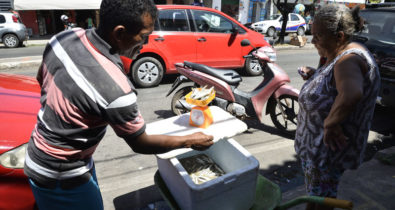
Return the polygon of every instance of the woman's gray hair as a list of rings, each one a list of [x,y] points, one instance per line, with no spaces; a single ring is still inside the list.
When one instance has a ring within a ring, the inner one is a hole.
[[[314,20],[319,20],[320,23],[327,28],[328,31],[335,35],[342,30],[346,36],[351,37],[354,32],[358,32],[362,30],[362,20],[359,14],[359,6],[354,7],[353,9],[349,9],[349,8],[342,4],[328,4],[321,8],[314,16]]]

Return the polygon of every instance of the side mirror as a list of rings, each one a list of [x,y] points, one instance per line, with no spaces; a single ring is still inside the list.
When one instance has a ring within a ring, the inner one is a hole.
[[[243,39],[241,42],[241,46],[244,46],[242,47],[246,46],[250,46],[251,44],[249,40],[247,39]]]

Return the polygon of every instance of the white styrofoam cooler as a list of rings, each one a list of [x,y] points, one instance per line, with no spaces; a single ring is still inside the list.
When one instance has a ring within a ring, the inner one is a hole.
[[[233,139],[222,139],[216,143],[207,150],[203,151],[192,151],[181,154],[169,159],[162,159],[157,157],[157,161],[160,175],[181,209],[190,210],[217,210],[221,209],[232,210],[244,210],[248,209],[253,205],[255,197],[255,192],[259,166],[259,161]],[[179,159],[196,155],[202,153],[208,156],[225,171],[225,175],[219,177],[199,185],[195,184],[190,177],[179,161]]]

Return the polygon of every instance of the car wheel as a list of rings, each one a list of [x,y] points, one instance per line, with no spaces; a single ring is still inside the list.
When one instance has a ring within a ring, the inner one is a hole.
[[[297,34],[300,36],[303,36],[305,33],[305,29],[303,27],[299,27],[297,30]]]
[[[3,38],[3,44],[8,48],[14,48],[18,46],[19,46],[19,40],[17,36],[13,34],[6,34]]]
[[[267,31],[267,36],[272,37],[273,37],[276,32],[276,29],[274,27],[270,27]]]
[[[249,57],[251,58],[247,58],[245,62],[245,70],[247,75],[252,76],[257,76],[262,74],[263,70],[260,64],[256,58],[254,57]]]
[[[132,65],[131,78],[135,85],[139,87],[145,88],[157,86],[161,81],[163,77],[164,72],[163,67],[160,61],[155,58],[151,57],[143,57],[139,59]]]

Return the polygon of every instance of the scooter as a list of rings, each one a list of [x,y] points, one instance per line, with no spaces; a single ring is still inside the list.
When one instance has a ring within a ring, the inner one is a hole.
[[[176,63],[176,69],[180,74],[172,85],[166,96],[168,96],[184,82],[193,81],[193,85],[185,86],[177,90],[173,96],[171,104],[171,108],[174,114],[179,115],[190,111],[193,106],[186,102],[185,97],[193,88],[200,87],[214,87],[216,94],[216,98],[209,104],[220,107],[242,120],[249,118],[258,119],[261,123],[265,105],[266,103],[266,110],[265,115],[270,114],[271,119],[276,127],[284,133],[291,134],[295,133],[297,122],[297,115],[299,110],[298,101],[299,91],[288,84],[290,81],[289,77],[284,70],[275,63],[276,57],[276,53],[273,48],[266,46],[256,49],[247,38],[241,42],[241,46],[252,46],[255,50],[250,54],[243,58],[251,58],[257,60],[257,65],[261,65],[263,72],[263,77],[262,82],[253,90],[248,93],[237,88],[242,81],[242,77],[234,70],[217,69],[204,65],[186,61],[183,63]]]

